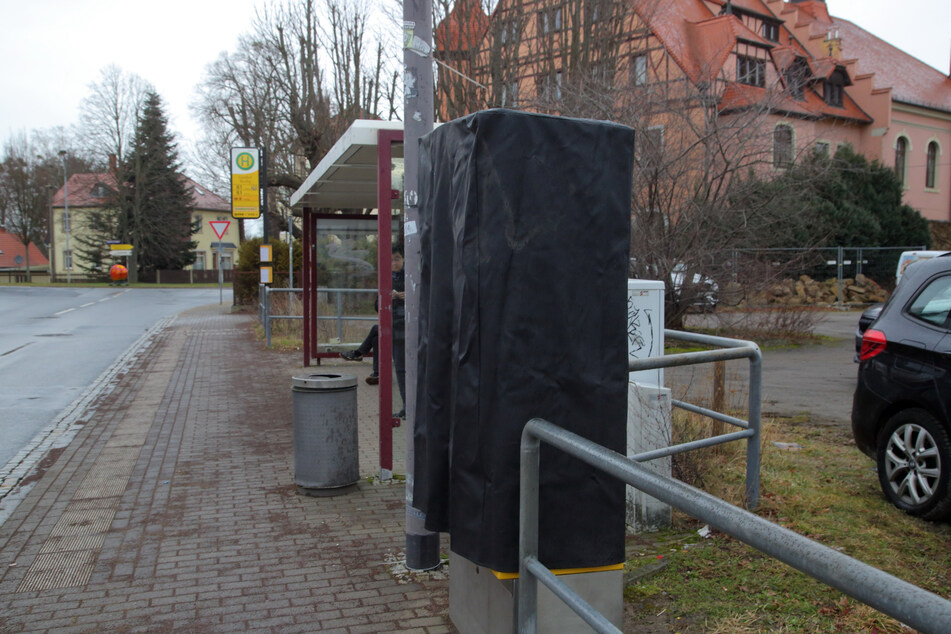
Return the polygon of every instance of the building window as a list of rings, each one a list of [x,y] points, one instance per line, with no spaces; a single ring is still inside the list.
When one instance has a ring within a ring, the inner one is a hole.
[[[557,101],[562,99],[563,72],[559,70],[553,75],[546,75],[540,79],[537,85],[539,95],[543,100],[550,101]]]
[[[773,142],[773,164],[774,168],[783,169],[788,167],[793,163],[794,147],[792,126],[781,124],[774,127]]]
[[[221,270],[229,270],[233,269],[233,255],[230,253],[223,253],[221,260]]]
[[[204,251],[197,251],[196,254],[196,259],[193,266],[193,270],[204,270],[206,267],[206,255]]]
[[[600,14],[601,10],[600,6],[600,2],[596,2],[591,6],[590,13],[590,18],[589,22],[594,23],[598,22],[601,16]]]
[[[804,99],[804,89],[809,72],[808,64],[804,60],[796,59],[784,72],[784,78],[787,90],[793,98],[800,100]]]
[[[518,106],[518,82],[516,80],[503,84],[501,96],[501,107],[514,108]]]
[[[779,41],[779,24],[764,22],[762,26],[762,36],[766,39],[775,42]]]
[[[647,54],[640,54],[632,57],[630,69],[631,75],[631,83],[636,86],[642,86],[647,84],[648,77],[647,72],[648,71],[647,58]]]
[[[824,100],[829,105],[838,107],[842,107],[843,103],[843,86],[840,79],[835,75],[824,81]]]
[[[814,150],[816,154],[821,156],[828,157],[830,156],[830,143],[826,141],[817,141],[814,147]]]
[[[518,23],[516,19],[508,19],[500,22],[499,42],[503,45],[516,43],[518,35]]]
[[[71,270],[73,266],[73,254],[72,250],[64,251],[64,256],[63,260],[65,269]]]
[[[538,32],[543,35],[546,35],[561,30],[563,22],[562,17],[563,9],[560,7],[550,9],[546,9],[538,12],[537,16]]]
[[[64,211],[62,218],[62,229],[65,233],[70,231],[70,214]]]
[[[926,188],[931,189],[936,189],[937,160],[938,156],[938,144],[934,140],[928,143],[926,162]]]
[[[895,148],[895,166],[894,164],[895,173],[902,186],[906,186],[906,172],[907,160],[908,140],[904,137],[897,137]]]
[[[765,60],[762,60],[744,56],[738,56],[737,60],[737,78],[740,83],[760,87],[764,87],[766,78],[765,76],[766,72]]]
[[[194,233],[199,233],[197,234],[203,233],[203,227],[204,223],[201,215],[199,213],[193,217],[193,225],[195,229]]]
[[[654,126],[640,132],[636,138],[636,147],[638,159],[642,168],[647,169],[659,168],[662,163],[664,144],[664,126]]]

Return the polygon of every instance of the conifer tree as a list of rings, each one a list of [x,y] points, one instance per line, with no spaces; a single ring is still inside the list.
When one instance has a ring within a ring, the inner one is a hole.
[[[194,262],[196,243],[190,239],[195,230],[191,221],[191,193],[181,169],[176,145],[167,125],[167,119],[163,112],[161,98],[153,91],[146,95],[145,104],[137,124],[132,146],[119,178],[121,203],[120,232],[133,247],[129,263],[131,281],[137,281],[139,274],[162,269],[180,269]]]

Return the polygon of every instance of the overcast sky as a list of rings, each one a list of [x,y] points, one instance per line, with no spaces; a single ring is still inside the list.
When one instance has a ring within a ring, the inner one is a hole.
[[[207,65],[223,51],[234,51],[238,35],[248,30],[255,8],[268,0],[163,0],[157,3],[122,0],[4,0],[0,25],[0,87],[0,141],[14,132],[76,124],[80,100],[88,93],[88,85],[98,80],[101,68],[113,63],[152,82],[164,101],[171,128],[189,142],[197,136],[197,124],[191,118],[188,106]],[[951,61],[951,0],[828,0],[830,13],[853,22],[947,74]],[[381,3],[393,0],[370,0]]]

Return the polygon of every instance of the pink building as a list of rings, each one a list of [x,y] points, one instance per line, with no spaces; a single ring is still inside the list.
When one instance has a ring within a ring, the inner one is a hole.
[[[475,0],[460,0],[435,31],[438,58],[478,82],[461,79],[459,72],[440,69],[440,116],[446,119],[487,107],[501,106],[558,113],[563,84],[571,73],[614,77],[615,86],[625,81],[629,91],[667,90],[678,81],[693,87],[681,93],[716,108],[719,117],[730,117],[768,103],[770,114],[764,136],[771,138],[771,169],[783,169],[794,158],[812,150],[831,154],[843,143],[895,170],[905,184],[905,201],[936,226],[947,223],[951,240],[951,78],[847,21],[832,16],[825,0],[633,0],[618,3],[576,0],[500,0],[488,17]],[[611,33],[611,56],[583,39],[604,36],[607,17],[616,20],[620,32]],[[662,140],[674,137],[661,112],[645,131]]]

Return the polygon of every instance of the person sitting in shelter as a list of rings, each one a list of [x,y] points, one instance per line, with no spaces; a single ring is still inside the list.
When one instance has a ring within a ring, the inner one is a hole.
[[[401,246],[394,246],[392,253],[392,288],[391,295],[393,338],[393,362],[403,406],[400,411],[394,414],[394,418],[405,418],[405,280],[404,259]],[[377,351],[379,334],[378,326],[374,325],[366,338],[356,350],[339,353],[342,358],[352,361],[359,361],[367,354],[373,351],[373,373],[365,380],[370,384],[377,384],[379,380]]]

